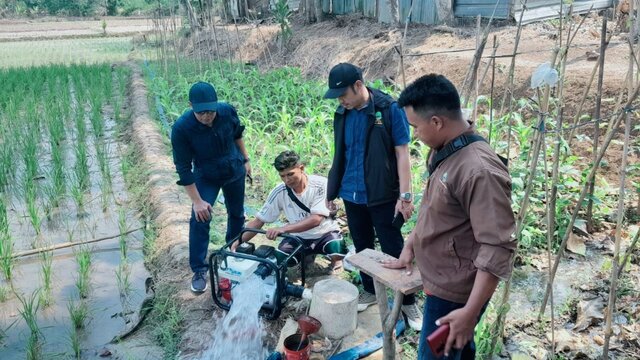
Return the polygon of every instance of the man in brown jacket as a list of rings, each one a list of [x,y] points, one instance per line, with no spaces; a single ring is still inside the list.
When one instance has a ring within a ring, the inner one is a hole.
[[[419,359],[436,359],[425,339],[441,325],[449,323],[450,329],[445,348],[446,359],[471,359],[475,358],[474,329],[500,280],[508,278],[516,245],[513,235],[515,222],[511,206],[511,183],[508,170],[486,141],[474,132],[472,127],[462,116],[459,95],[453,84],[442,75],[431,74],[421,77],[403,91],[397,103],[405,109],[409,123],[414,129],[415,136],[432,149],[429,159],[429,177],[419,210],[416,226],[406,241],[399,259],[384,265],[391,268],[405,268],[410,273],[414,257],[418,266],[427,296],[424,311],[424,318],[419,347]]]

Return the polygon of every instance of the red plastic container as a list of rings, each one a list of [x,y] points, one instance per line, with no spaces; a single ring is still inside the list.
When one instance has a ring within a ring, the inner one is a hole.
[[[284,351],[286,360],[308,360],[310,356],[311,348],[308,337],[301,341],[303,334],[293,334],[284,339]]]
[[[218,288],[220,293],[220,296],[228,303],[230,303],[232,299],[231,294],[231,282],[229,279],[225,278],[219,278],[218,284]]]

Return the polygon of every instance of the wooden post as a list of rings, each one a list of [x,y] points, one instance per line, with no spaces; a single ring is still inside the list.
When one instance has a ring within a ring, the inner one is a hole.
[[[403,299],[405,295],[414,293],[422,289],[422,283],[418,269],[414,267],[413,272],[409,275],[406,274],[405,269],[389,269],[382,266],[382,260],[395,259],[391,256],[371,249],[366,249],[348,258],[348,262],[361,271],[369,275],[373,278],[377,302],[379,307],[383,334],[383,360],[392,360],[396,358],[395,333],[395,326],[400,314]],[[393,308],[389,310],[387,294],[387,288],[391,288],[395,292]]]

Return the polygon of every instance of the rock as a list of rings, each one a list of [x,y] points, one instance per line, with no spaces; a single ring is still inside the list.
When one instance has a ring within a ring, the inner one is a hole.
[[[573,230],[577,232],[579,235],[586,236],[590,236],[590,235],[587,230],[587,224],[586,220],[582,219],[576,219],[573,226]]]
[[[573,233],[571,233],[568,240],[567,245],[567,250],[568,250],[576,254],[583,255],[583,257],[586,253],[586,249],[585,242],[584,238],[580,237],[577,235]]]
[[[594,335],[593,340],[596,344],[600,346],[604,345],[604,339],[599,335]]]
[[[104,348],[100,351],[99,356],[100,357],[110,357],[112,354],[110,350],[106,348]]]
[[[599,57],[599,53],[595,51],[591,50],[590,51],[586,51],[585,55],[586,55],[588,61],[596,61]]]

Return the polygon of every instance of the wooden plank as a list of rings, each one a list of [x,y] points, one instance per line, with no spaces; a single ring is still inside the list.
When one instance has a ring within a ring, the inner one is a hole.
[[[354,13],[356,9],[355,0],[344,0],[344,13],[347,14]]]
[[[372,249],[366,249],[346,259],[352,265],[381,283],[395,291],[399,291],[406,295],[417,292],[423,288],[419,271],[415,265],[411,275],[407,275],[405,269],[389,269],[382,266],[381,261],[385,259],[395,259],[391,256]]]
[[[358,13],[364,14],[364,0],[356,0],[355,3],[355,11]]]

